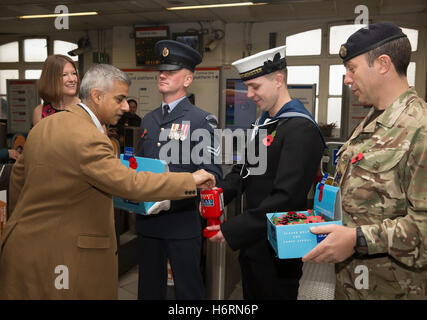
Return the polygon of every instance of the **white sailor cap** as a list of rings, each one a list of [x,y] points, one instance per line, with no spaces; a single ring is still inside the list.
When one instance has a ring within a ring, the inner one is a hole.
[[[252,79],[286,68],[285,50],[286,46],[282,46],[267,50],[266,50],[242,59],[239,59],[231,64],[237,69],[240,74],[241,79],[244,81]]]

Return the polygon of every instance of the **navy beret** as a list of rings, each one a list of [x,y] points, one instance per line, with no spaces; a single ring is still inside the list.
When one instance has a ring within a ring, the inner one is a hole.
[[[155,45],[155,51],[159,59],[160,63],[157,69],[161,71],[165,71],[178,70],[184,68],[194,71],[196,65],[200,64],[202,60],[200,53],[191,47],[183,43],[177,41],[169,40],[160,40]]]
[[[353,58],[378,47],[390,41],[406,36],[398,26],[390,22],[378,22],[380,23],[371,24],[358,30],[349,37],[346,43],[340,46],[339,55],[343,60],[345,62]]]

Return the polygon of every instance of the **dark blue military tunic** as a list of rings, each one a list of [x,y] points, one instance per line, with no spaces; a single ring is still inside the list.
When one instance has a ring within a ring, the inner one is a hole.
[[[168,151],[166,155],[170,160],[160,157],[167,162],[179,162],[178,164],[168,163],[170,172],[192,172],[203,169],[215,175],[217,182],[222,176],[221,165],[213,163],[220,152],[217,143],[214,143],[214,130],[217,126],[217,121],[215,117],[191,104],[188,99],[184,98],[163,121],[162,111],[160,107],[149,113],[142,119],[140,131],[141,138],[138,144],[136,155],[146,157],[158,159],[163,146]],[[171,209],[153,216],[137,216],[136,229],[139,234],[146,236],[167,239],[185,239],[201,235],[201,226],[197,198],[175,201],[171,201]],[[190,156],[194,147],[200,148],[199,141],[191,141],[191,136],[196,129],[205,129],[211,140],[211,145],[201,150],[200,154],[204,156],[202,160]],[[198,165],[197,160],[204,162],[210,159],[210,164],[202,163]],[[172,130],[167,134],[172,127],[182,130]]]

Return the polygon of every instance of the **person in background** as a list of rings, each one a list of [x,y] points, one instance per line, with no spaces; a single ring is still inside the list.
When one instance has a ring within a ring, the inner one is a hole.
[[[128,126],[132,126],[139,127],[141,123],[141,118],[137,115],[136,110],[137,112],[137,104],[136,100],[132,99],[130,99],[128,100],[129,108],[129,112],[124,114],[124,115],[121,120],[123,120],[124,124]]]
[[[128,109],[127,98],[130,80],[126,74],[111,65],[100,64],[92,66],[86,73],[82,81],[81,90],[82,103],[68,107],[65,111],[40,121],[30,132],[25,144],[25,151],[14,165],[10,178],[10,217],[2,233],[0,261],[0,299],[118,299],[118,270],[116,234],[114,224],[112,195],[135,201],[158,201],[166,199],[177,199],[194,198],[198,188],[215,186],[215,178],[204,170],[188,173],[172,173],[156,174],[149,172],[138,172],[125,166],[115,157],[112,144],[104,132],[103,125],[115,124]]]
[[[192,132],[203,131],[210,140],[214,140],[214,129],[218,126],[215,116],[191,104],[186,96],[186,91],[192,82],[195,66],[203,60],[200,54],[191,47],[176,41],[164,40],[156,43],[155,49],[160,61],[159,67],[158,89],[162,96],[162,105],[146,115],[141,122],[140,137],[136,154],[138,156],[166,160],[171,172],[191,172],[198,169],[204,169],[214,175],[217,180],[222,177],[221,165],[215,163],[213,150],[207,146],[203,148],[203,159],[196,159],[192,153],[199,141],[192,140]],[[160,209],[156,213],[147,216],[137,215],[136,228],[138,235],[139,269],[139,280],[138,299],[166,299],[167,277],[167,257],[170,261],[174,282],[176,299],[204,299],[205,295],[200,265],[201,259],[201,222],[196,199],[191,199],[159,204]],[[169,146],[177,146],[171,150],[171,159],[166,159],[166,152],[162,153]],[[166,140],[165,133],[169,130],[169,134]]]
[[[141,118],[136,114],[137,108],[137,101],[133,99],[129,99],[128,102],[129,108],[129,112],[126,112],[119,121],[116,126],[110,126],[109,129],[113,131],[115,128],[118,135],[123,136],[125,127],[138,127],[139,129],[141,122]]]
[[[1,149],[0,150],[0,160],[5,160],[10,159],[17,160],[18,158],[21,154],[20,152],[14,149],[11,149],[3,148]]]
[[[350,86],[360,103],[373,105],[371,110],[354,131],[350,138],[339,151],[334,185],[341,187],[343,226],[331,225],[312,228],[313,233],[328,233],[327,237],[302,259],[306,261],[336,263],[336,278],[335,299],[427,299],[427,103],[408,85],[407,70],[411,55],[411,46],[407,37],[398,26],[389,22],[378,22],[356,31],[341,47],[339,52],[346,69],[344,83]]]
[[[45,61],[38,84],[38,93],[41,99],[43,99],[44,103],[36,106],[33,112],[33,127],[42,119],[57,112],[63,111],[66,107],[81,102],[78,97],[80,84],[78,73],[74,61],[70,58],[64,55],[50,55]]]
[[[287,88],[287,74],[285,52],[285,46],[280,46],[233,62],[248,90],[248,98],[252,99],[262,113],[253,126],[255,136],[250,141],[245,154],[252,145],[254,150],[266,149],[266,158],[259,159],[266,167],[265,173],[257,172],[256,166],[251,163],[251,159],[247,159],[244,165],[236,164],[225,178],[216,184],[223,189],[224,201],[226,205],[239,194],[245,193],[247,208],[243,213],[229,219],[218,226],[207,227],[218,232],[209,240],[215,242],[225,242],[234,250],[240,250],[239,259],[241,269],[243,293],[244,299],[277,299],[296,300],[302,269],[301,259],[279,260],[267,239],[266,213],[302,210],[307,210],[307,196],[315,177],[325,145],[319,128],[312,116],[305,108],[301,101],[291,98]],[[266,130],[268,135],[264,139],[260,139],[260,129]]]

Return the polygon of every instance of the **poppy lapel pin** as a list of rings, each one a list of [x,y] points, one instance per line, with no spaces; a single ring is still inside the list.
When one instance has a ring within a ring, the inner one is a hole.
[[[273,132],[263,139],[263,144],[267,147],[269,147],[272,143],[274,140],[274,136],[275,138],[276,131],[273,131]]]
[[[144,138],[145,140],[147,133],[147,129],[144,129],[143,134],[142,132],[141,138]]]
[[[351,164],[354,164],[363,159],[364,156],[363,155],[360,151],[353,159],[352,157]]]

